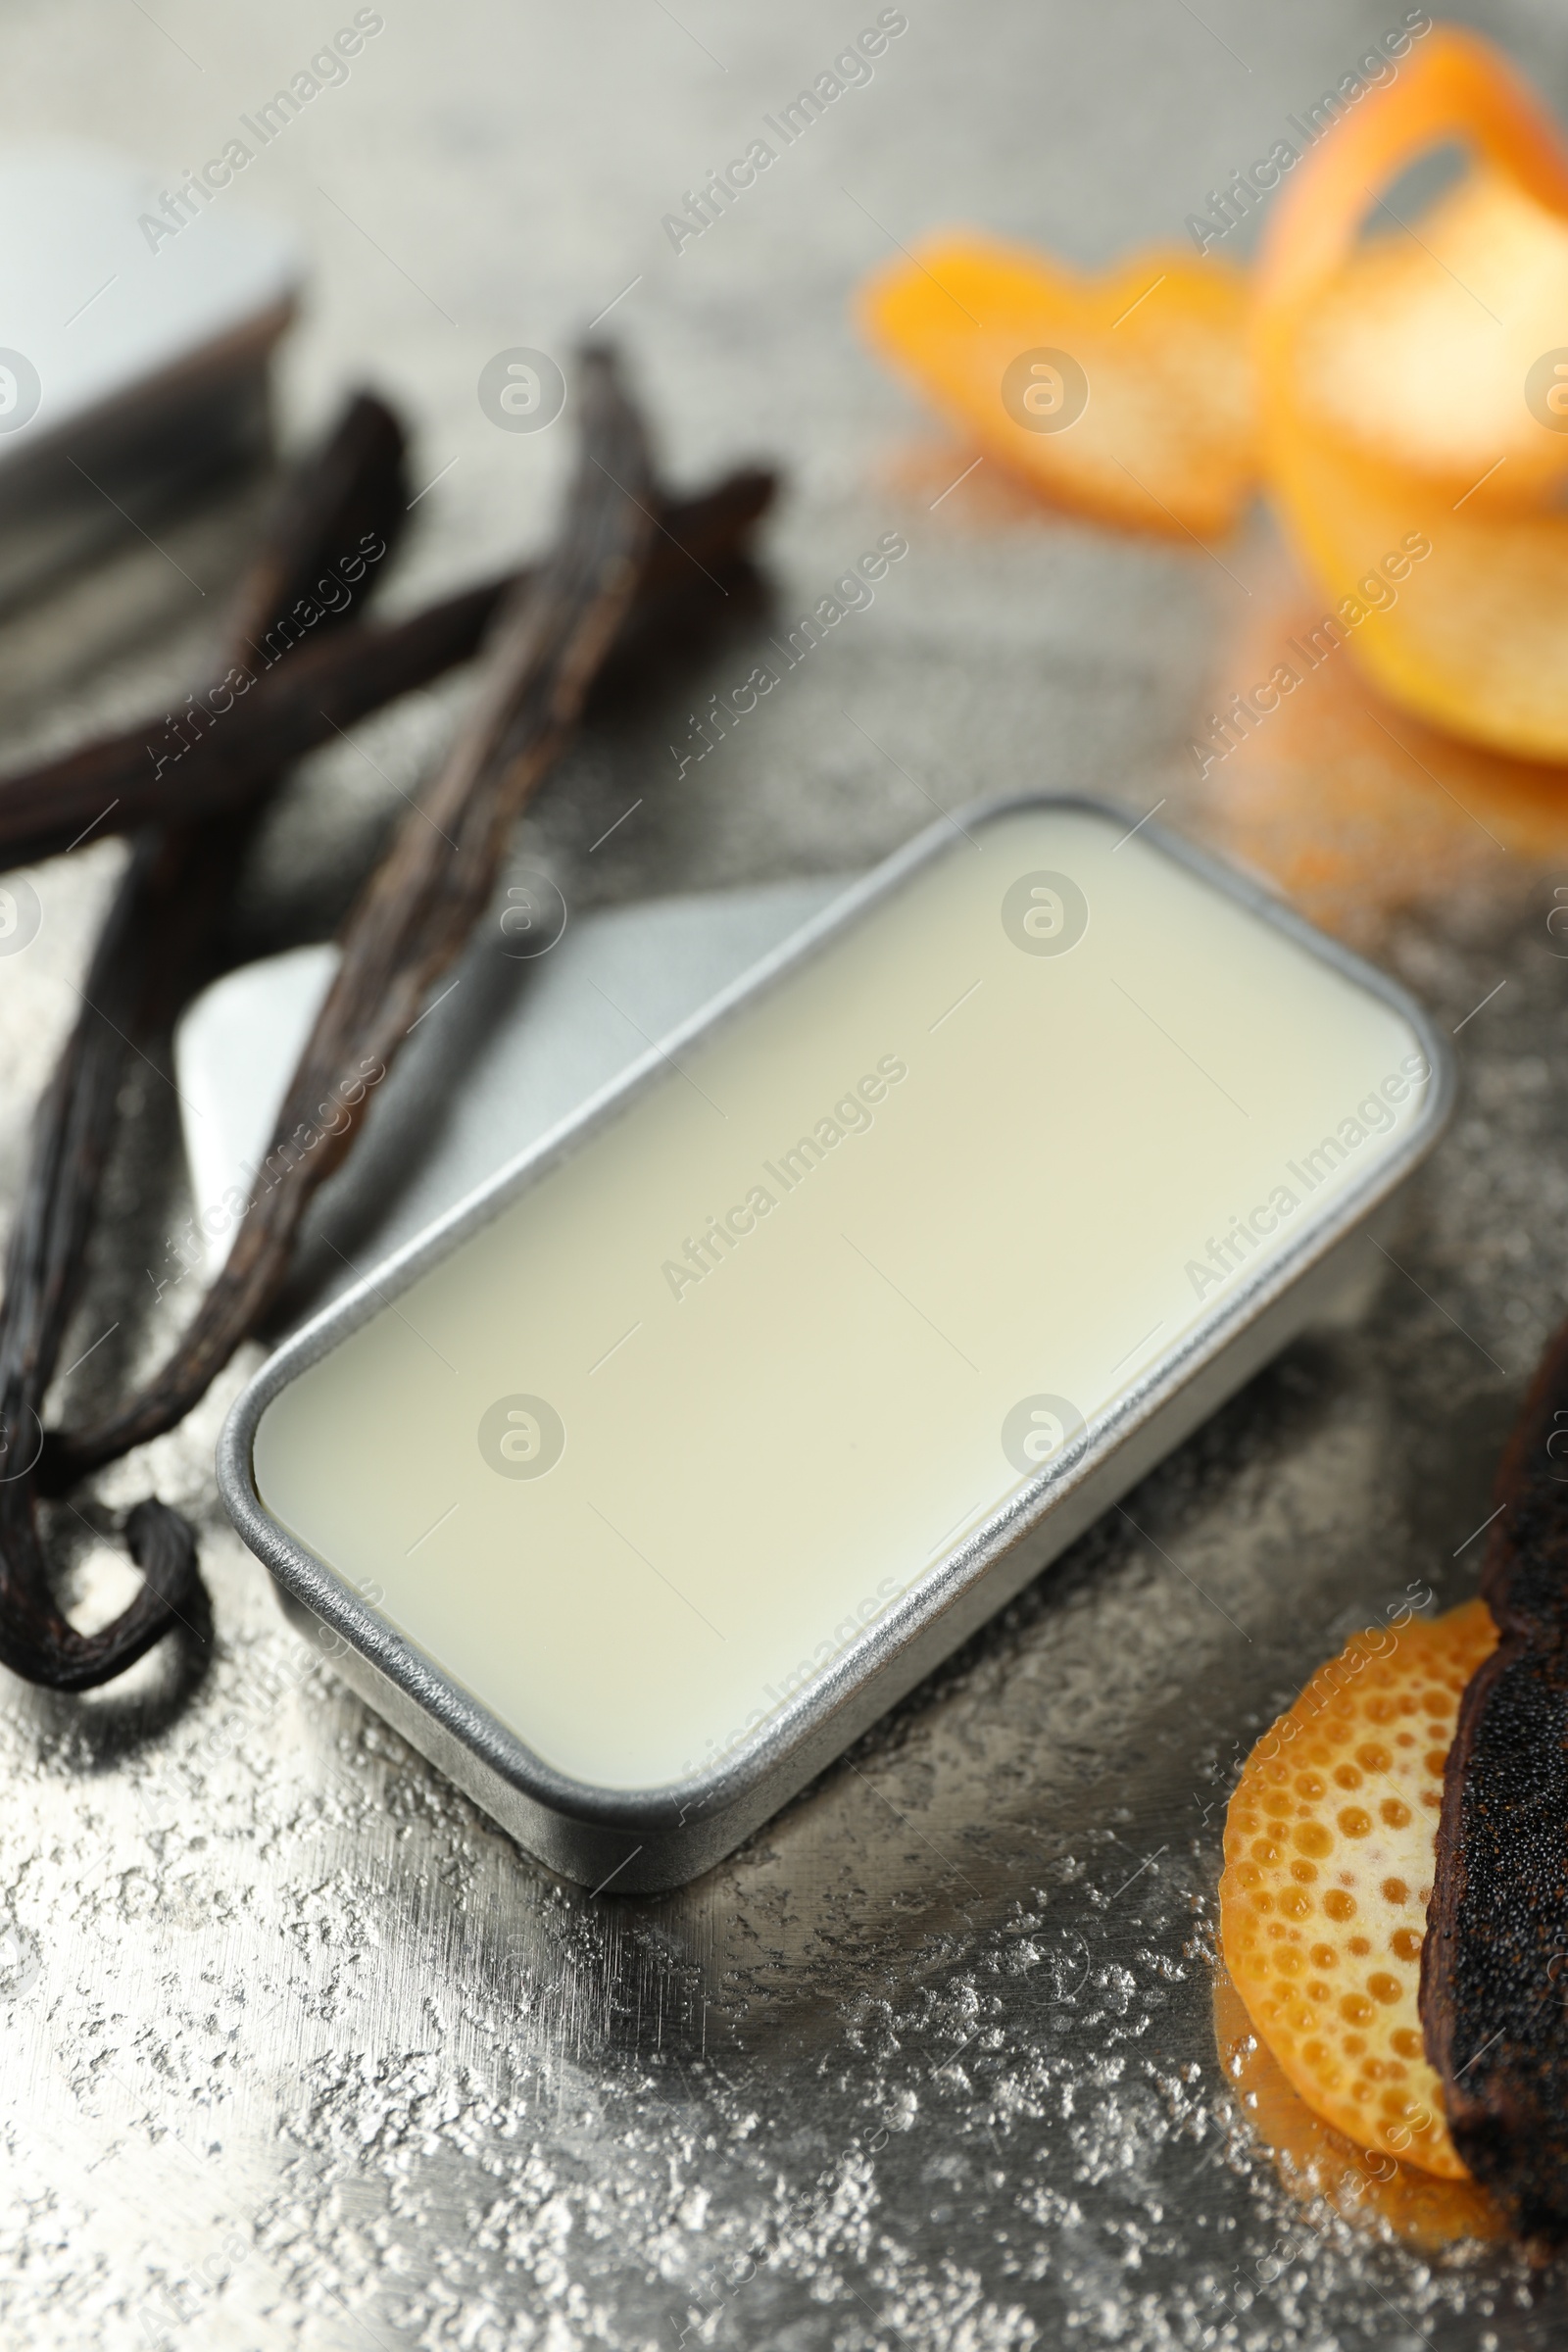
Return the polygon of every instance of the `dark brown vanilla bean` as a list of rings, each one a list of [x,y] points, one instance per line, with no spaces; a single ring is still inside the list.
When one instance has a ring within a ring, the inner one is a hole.
[[[351,623],[319,628],[269,665],[250,656],[233,665],[249,682],[241,691],[226,672],[201,704],[211,722],[181,751],[163,713],[40,766],[0,777],[0,867],[31,863],[67,849],[90,826],[95,839],[235,805],[275,772],[388,702],[473,657],[505,598],[532,574],[524,571],[476,585],[392,625],[368,626],[360,621],[357,596]],[[659,523],[639,589],[640,611],[731,564],[775,491],[773,475],[743,468],[698,498],[651,502]],[[265,648],[269,628],[252,626],[247,641]],[[365,571],[360,596],[379,577],[379,567]]]
[[[42,1442],[40,1410],[77,1295],[122,1088],[133,1058],[165,1035],[171,971],[205,945],[211,903],[204,882],[220,901],[228,863],[220,853],[203,864],[151,831],[140,839],[114,900],[85,982],[82,1008],[36,1116],[29,1167],[8,1248],[0,1327],[0,1424],[7,1474],[0,1488],[0,1662],[29,1680],[60,1689],[88,1689],[122,1672],[192,1609],[196,1572],[195,1541],[183,1517],[153,1499],[136,1506],[125,1534],[145,1582],[125,1612],[92,1636],[77,1633],[56,1607],[35,1517],[35,1472]]]
[[[596,352],[583,361],[579,409],[584,439],[559,546],[531,579],[509,595],[489,639],[484,686],[438,778],[399,830],[348,917],[339,968],[289,1088],[267,1163],[283,1160],[282,1179],[254,1200],[223,1270],[166,1366],[124,1409],[97,1428],[52,1437],[42,1473],[53,1489],[177,1424],[265,1312],[284,1281],[301,1220],[314,1191],[341,1160],[364,1121],[366,1101],[345,1102],[344,1080],[395,1058],[434,981],[450,963],[488,903],[514,818],[545,777],[578,717],[590,684],[632,606],[654,529],[649,461],[644,433],[607,355]],[[317,1125],[329,1102],[335,1115],[327,1132]]]
[[[1519,2234],[1544,2248],[1568,2243],[1568,1331],[1566,1326],[1547,1348],[1501,1465],[1495,1496],[1503,1508],[1491,1539],[1481,1589],[1499,1629],[1499,1644],[1466,1688],[1448,1756],[1422,1966],[1420,2003],[1428,2055],[1441,2080],[1451,2138],[1468,2168],[1502,2203]]]
[[[193,1536],[180,1515],[150,1499],[130,1512],[125,1534],[145,1581],[126,1612],[91,1637],[75,1631],[55,1604],[35,1516],[42,1405],[78,1293],[102,1174],[117,1123],[120,1094],[134,1058],[160,1045],[179,1004],[209,976],[230,891],[269,779],[256,777],[247,804],[200,822],[142,833],[117,889],[88,972],[81,1011],[36,1116],[29,1164],[8,1249],[0,1340],[0,1662],[31,1680],[64,1689],[87,1689],[122,1671],[190,1611],[197,1575]],[[235,661],[308,591],[321,569],[368,537],[389,546],[407,508],[402,430],[380,402],[357,399],[323,448],[292,475],[229,617],[226,654]]]

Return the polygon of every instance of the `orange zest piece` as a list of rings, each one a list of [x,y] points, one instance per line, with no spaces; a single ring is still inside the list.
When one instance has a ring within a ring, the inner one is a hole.
[[[1254,1748],[1229,1804],[1219,1896],[1224,1960],[1258,2034],[1308,2107],[1358,2144],[1448,2179],[1469,2178],[1448,2134],[1437,2077],[1426,2060],[1417,2007],[1420,1960],[1446,1754],[1465,1684],[1497,1639],[1485,1604],[1475,1600],[1435,1619],[1359,1635],[1317,1674]]]
[[[1355,658],[1390,697],[1455,735],[1518,756],[1568,760],[1568,517],[1548,505],[1568,470],[1568,145],[1499,52],[1471,34],[1440,27],[1389,86],[1371,93],[1298,165],[1276,207],[1257,275],[1255,342],[1264,464],[1270,487],[1308,568],[1353,620],[1358,585],[1413,534],[1430,540],[1432,556],[1354,638]],[[1422,155],[1460,140],[1476,159],[1472,174],[1386,251],[1354,240],[1385,187]]]
[[[1296,343],[1295,407],[1322,440],[1429,484],[1434,494],[1477,508],[1526,509],[1549,495],[1568,470],[1568,432],[1546,424],[1524,395],[1531,368],[1568,334],[1568,222],[1494,169],[1475,168],[1423,214],[1414,232],[1375,212],[1383,233],[1352,249],[1303,318]]]
[[[1228,532],[1255,481],[1254,440],[1245,275],[1234,266],[1179,248],[1150,248],[1100,276],[1083,275],[1048,257],[970,233],[935,237],[878,273],[861,292],[858,312],[868,338],[968,440],[1054,500],[1122,525],[1203,537]]]
[[[1445,2179],[1416,2164],[1360,2148],[1308,2108],[1257,2035],[1241,1997],[1224,1970],[1215,1974],[1213,1996],[1217,2055],[1234,2095],[1246,2105],[1252,2133],[1273,2159],[1282,2186],[1302,2203],[1324,2197],[1344,2218],[1432,2251],[1448,2248],[1465,2239],[1502,2240],[1509,2233],[1502,2212],[1471,2178]]]
[[[1466,30],[1438,26],[1388,82],[1369,90],[1297,161],[1280,190],[1250,297],[1243,271],[1218,257],[1154,247],[1097,276],[971,232],[936,237],[876,274],[860,295],[861,322],[873,342],[973,444],[1053,499],[1120,525],[1210,538],[1229,529],[1260,472],[1306,565],[1354,640],[1354,659],[1390,699],[1459,739],[1543,763],[1568,762],[1568,142],[1501,52]],[[1455,143],[1469,152],[1469,173],[1413,221],[1393,212],[1385,194],[1407,167]]]

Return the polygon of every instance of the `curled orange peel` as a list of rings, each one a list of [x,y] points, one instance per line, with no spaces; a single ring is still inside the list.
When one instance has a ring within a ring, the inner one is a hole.
[[[1296,411],[1320,438],[1397,473],[1421,476],[1452,504],[1470,493],[1467,508],[1525,511],[1542,502],[1568,471],[1568,435],[1541,423],[1521,393],[1532,365],[1568,333],[1568,222],[1488,165],[1473,169],[1408,227],[1384,207],[1377,218],[1392,230],[1355,247],[1297,325],[1289,383]]]
[[[1445,1766],[1464,1687],[1496,1642],[1495,1625],[1478,1599],[1430,1621],[1414,1617],[1356,1637],[1319,1672],[1251,1750],[1227,1811],[1219,1909],[1224,1959],[1256,2032],[1309,2108],[1358,2145],[1452,2180],[1470,2178],[1448,2134],[1438,2077],[1427,2061],[1417,2002]]]
[[[1398,75],[1339,120],[1283,186],[1264,242],[1260,306],[1275,322],[1297,318],[1315,301],[1340,266],[1381,188],[1434,148],[1450,141],[1463,141],[1548,213],[1568,216],[1568,160],[1554,121],[1498,50],[1478,36],[1440,25],[1402,67]]]
[[[1231,263],[1174,248],[1154,248],[1097,277],[971,233],[935,238],[878,273],[862,291],[859,317],[870,339],[971,442],[1055,500],[1119,525],[1212,537],[1234,524],[1259,471],[1358,664],[1390,699],[1458,739],[1539,762],[1568,762],[1568,514],[1557,504],[1568,484],[1568,145],[1550,116],[1499,51],[1473,34],[1442,25],[1298,158],[1281,187],[1252,286]],[[1408,166],[1456,143],[1470,154],[1469,174],[1412,222],[1392,215],[1387,194]],[[1088,398],[1069,422],[1070,390],[1052,378],[1051,353],[1070,355]],[[1040,382],[1019,384],[1018,367],[1044,353]],[[1358,242],[1369,221],[1391,233]]]
[[[1429,403],[1419,427],[1367,385],[1356,416],[1330,391],[1335,348],[1373,331],[1373,304],[1390,276],[1447,267],[1425,251],[1391,264],[1354,240],[1387,186],[1420,157],[1458,140],[1478,159],[1471,180],[1436,209],[1439,242],[1461,240],[1484,219],[1514,241],[1501,277],[1527,291],[1522,331],[1568,336],[1568,312],[1554,311],[1568,229],[1568,150],[1549,117],[1498,51],[1469,33],[1439,27],[1392,84],[1373,92],[1302,160],[1275,209],[1258,268],[1253,322],[1265,473],[1273,496],[1307,565],[1355,628],[1355,657],[1385,693],[1448,732],[1512,754],[1551,760],[1568,760],[1568,517],[1544,505],[1568,466],[1568,436],[1532,418],[1522,379],[1499,410],[1496,371],[1444,437],[1440,399]],[[1363,629],[1349,599],[1409,533],[1429,538],[1433,554]],[[1476,335],[1509,334],[1476,294]],[[1433,369],[1443,368],[1443,346],[1427,354]]]
[[[879,272],[860,290],[859,318],[869,339],[969,441],[1054,500],[1118,524],[1179,535],[1217,536],[1231,529],[1255,478],[1246,277],[1237,267],[1174,247],[1151,247],[1101,275],[1084,275],[1046,256],[967,232],[935,236]]]

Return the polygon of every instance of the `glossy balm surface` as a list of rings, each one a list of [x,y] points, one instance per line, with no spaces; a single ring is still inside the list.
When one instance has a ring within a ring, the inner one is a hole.
[[[253,1457],[260,1499],[282,1524],[553,1768],[607,1789],[662,1788],[711,1764],[802,1690],[1146,1372],[1362,1183],[1420,1110],[1429,1073],[1416,1034],[1396,1009],[1152,842],[1085,808],[1032,806],[983,818],[721,1025],[676,1051],[654,1081],[281,1392],[261,1418]]]

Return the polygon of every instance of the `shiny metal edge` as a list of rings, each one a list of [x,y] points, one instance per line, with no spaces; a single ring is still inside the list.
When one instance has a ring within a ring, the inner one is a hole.
[[[312,1627],[343,1679],[540,1863],[594,1891],[650,1892],[681,1885],[719,1862],[1078,1537],[1336,1299],[1354,1273],[1362,1238],[1390,1221],[1394,1201],[1452,1115],[1456,1076],[1446,1041],[1400,984],[1308,923],[1269,890],[1160,826],[1139,828],[1160,849],[1396,1010],[1414,1031],[1433,1072],[1418,1117],[1383,1159],[1265,1268],[1242,1280],[1205,1324],[1157,1358],[1062,1463],[1048,1469],[974,1530],[871,1627],[714,1766],[681,1783],[641,1790],[606,1789],[558,1773],[273,1518],[256,1492],[252,1448],[262,1414],[288,1384],[610,1121],[668,1068],[668,1054],[715,1032],[954,844],[954,836],[1030,808],[1072,808],[1122,826],[1135,821],[1109,802],[1077,793],[1038,793],[976,802],[919,833],[549,1133],[293,1335],[256,1374],[230,1411],[217,1450],[218,1487],[237,1532],[274,1577],[291,1620]]]

